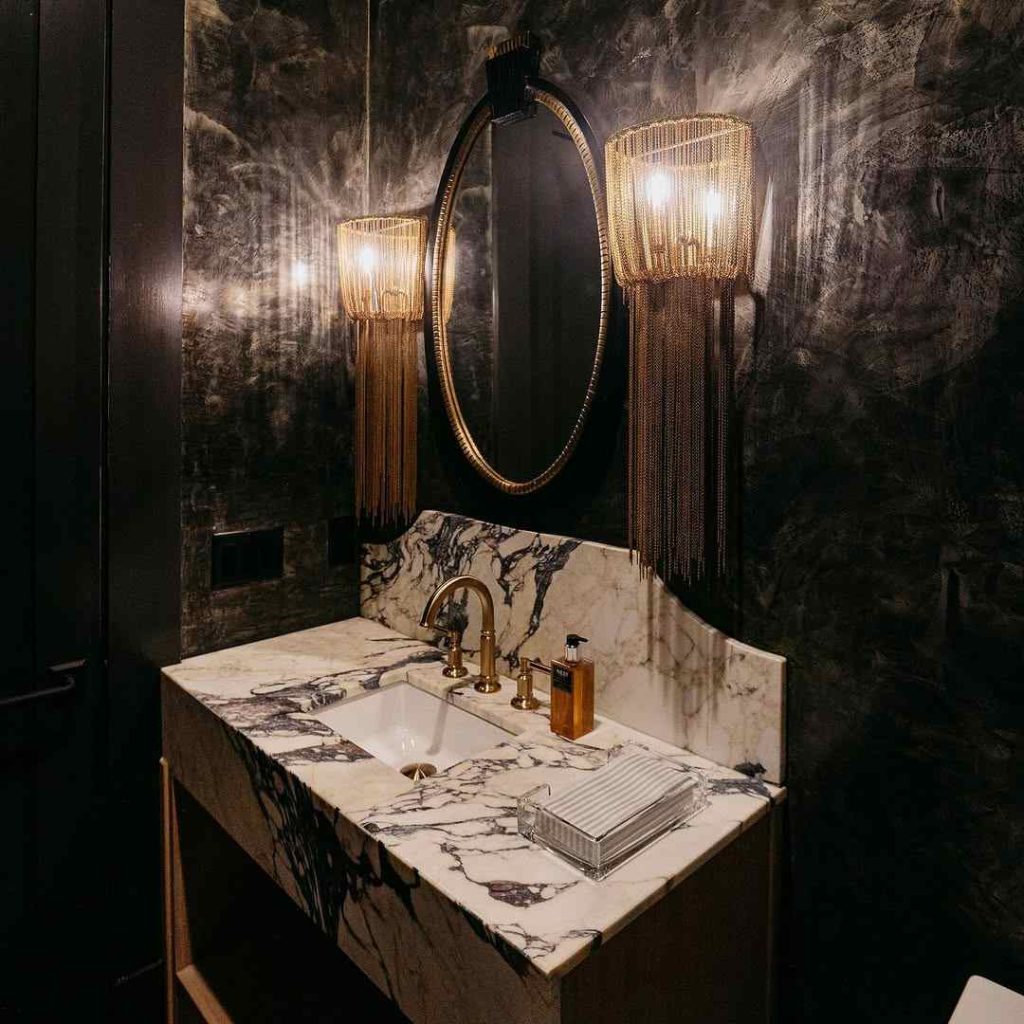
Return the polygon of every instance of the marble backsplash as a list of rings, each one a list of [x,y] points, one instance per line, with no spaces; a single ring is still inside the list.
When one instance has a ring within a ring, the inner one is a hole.
[[[561,654],[566,633],[578,632],[590,639],[583,653],[596,663],[597,711],[651,735],[729,766],[760,765],[769,782],[784,781],[784,707],[785,659],[731,639],[690,612],[655,576],[644,581],[624,548],[505,527],[447,513],[424,510],[405,534],[386,544],[369,544],[363,549],[360,587],[361,614],[407,635],[432,640],[437,635],[419,627],[422,610],[433,590],[446,579],[465,572],[487,583],[494,598],[499,669],[513,676],[520,655],[548,660]],[[453,601],[468,651],[474,650],[480,626],[480,602],[464,596]]]

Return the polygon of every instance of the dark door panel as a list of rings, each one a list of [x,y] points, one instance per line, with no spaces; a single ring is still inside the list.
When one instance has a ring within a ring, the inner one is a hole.
[[[4,437],[6,494],[0,504],[0,528],[9,545],[0,579],[5,596],[0,621],[0,642],[5,655],[0,664],[0,697],[17,692],[31,679],[34,661],[33,543],[34,413],[33,388],[34,341],[35,179],[37,24],[35,4],[21,0],[0,0],[0,140],[4,153],[3,171],[0,175],[0,208],[5,211],[5,228],[0,233],[0,347],[3,354],[3,371],[0,375],[0,431]],[[21,965],[15,957],[18,930],[27,919],[28,904],[25,883],[29,852],[24,840],[31,818],[31,772],[24,760],[4,756],[0,749],[0,804],[3,808],[5,841],[0,844],[0,959],[10,964],[11,976],[16,976]],[[0,994],[0,1018],[4,1012],[4,996]],[[0,991],[5,980],[0,967]]]
[[[106,4],[92,0],[41,0],[39,15],[38,139],[37,143],[35,393],[36,463],[37,670],[76,658],[94,659],[100,651],[102,594],[100,545],[103,449],[106,228]]]
[[[157,1020],[161,955],[158,844],[159,666],[178,660],[179,575],[181,175],[183,0],[0,0],[0,210],[0,429],[5,443],[0,513],[2,609],[0,619],[0,778],[0,1021]]]
[[[107,746],[103,566],[103,499],[107,218],[107,4],[93,0],[42,0],[38,4],[4,3],[0,30],[18,71],[4,94],[18,108],[18,140],[4,139],[5,155],[17,169],[4,207],[16,213],[24,250],[10,255],[17,280],[13,346],[4,345],[2,378],[17,465],[4,537],[15,558],[6,562],[13,575],[5,587],[18,625],[17,658],[5,661],[0,709],[0,773],[16,813],[9,842],[3,843],[3,875],[18,895],[0,919],[0,1016],[21,1020],[53,1019],[62,1006],[78,1005],[84,1014],[102,1005],[105,963],[101,902],[108,895],[103,876],[102,820]],[[73,661],[74,669],[49,671]]]
[[[34,310],[37,30],[36,4],[21,0],[0,0],[0,143],[3,147],[3,171],[0,175],[0,209],[4,209],[4,227],[0,234],[0,345],[4,366],[0,378],[0,429],[4,442],[4,495],[0,507],[0,522],[8,542],[0,578],[5,593],[4,612],[0,617],[0,642],[5,653],[0,674],[0,696],[17,691],[31,671],[34,657],[33,603],[31,597],[32,565],[34,449],[31,439],[34,429]]]

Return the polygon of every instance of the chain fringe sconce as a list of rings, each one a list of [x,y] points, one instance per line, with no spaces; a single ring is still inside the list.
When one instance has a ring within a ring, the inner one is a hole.
[[[731,426],[734,376],[733,333],[735,278],[749,269],[752,243],[752,145],[750,124],[726,115],[699,115],[632,126],[611,136],[606,147],[611,255],[617,280],[626,293],[630,316],[629,455],[629,543],[643,572],[682,577],[688,584],[725,575],[730,541]]]
[[[417,388],[418,384],[417,336],[423,317],[423,272],[426,242],[426,222],[420,218],[392,217],[364,217],[340,223],[337,229],[341,295],[345,311],[357,324],[355,421],[356,517],[386,526],[409,521],[416,511]]]

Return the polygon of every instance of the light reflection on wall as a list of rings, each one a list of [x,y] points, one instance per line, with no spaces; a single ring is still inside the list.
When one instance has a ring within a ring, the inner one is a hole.
[[[183,329],[183,646],[186,654],[342,617],[354,610],[354,583],[326,567],[326,523],[331,516],[349,514],[352,504],[349,334],[339,306],[334,236],[336,221],[362,212],[364,183],[365,37],[364,4],[345,0],[321,16],[298,5],[218,5],[189,0],[187,11]],[[211,594],[209,588],[209,532],[279,524],[285,527],[285,577],[280,583]]]

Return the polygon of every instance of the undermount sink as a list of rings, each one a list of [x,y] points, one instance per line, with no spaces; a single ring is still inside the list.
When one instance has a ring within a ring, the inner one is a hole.
[[[382,761],[411,777],[418,778],[440,771],[463,759],[506,740],[509,734],[502,729],[407,683],[400,683],[335,704],[312,716]]]

